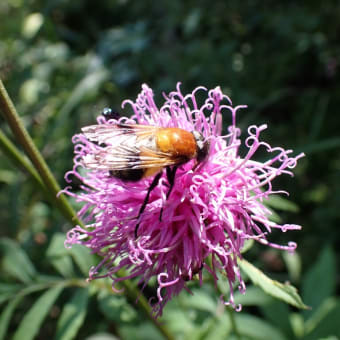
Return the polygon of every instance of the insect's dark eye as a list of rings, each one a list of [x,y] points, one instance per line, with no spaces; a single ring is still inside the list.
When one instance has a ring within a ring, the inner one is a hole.
[[[120,118],[120,114],[116,111],[110,108],[107,107],[103,109],[101,115],[102,113],[102,115],[106,120],[113,119],[118,119]]]

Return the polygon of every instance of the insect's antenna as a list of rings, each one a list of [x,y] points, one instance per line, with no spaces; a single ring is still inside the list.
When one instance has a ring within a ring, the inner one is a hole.
[[[107,107],[105,107],[102,111],[102,116],[107,120],[113,119],[117,120],[121,117],[119,113],[111,108]]]

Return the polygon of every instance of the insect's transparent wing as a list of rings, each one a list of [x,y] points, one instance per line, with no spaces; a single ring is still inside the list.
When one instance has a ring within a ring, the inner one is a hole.
[[[85,126],[82,130],[86,138],[96,145],[92,151],[83,157],[83,163],[86,168],[101,170],[114,170],[137,169],[155,167],[162,167],[177,164],[176,160],[171,158],[169,154],[158,151],[156,145],[156,133],[159,128],[153,126],[120,124],[119,125],[109,124],[104,124],[100,125]]]

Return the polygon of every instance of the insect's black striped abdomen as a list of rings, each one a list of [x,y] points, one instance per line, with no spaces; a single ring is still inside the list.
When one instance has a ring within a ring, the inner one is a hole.
[[[124,181],[129,181],[136,182],[140,180],[144,177],[145,169],[126,169],[124,170],[110,170],[109,172],[111,176],[118,178]]]

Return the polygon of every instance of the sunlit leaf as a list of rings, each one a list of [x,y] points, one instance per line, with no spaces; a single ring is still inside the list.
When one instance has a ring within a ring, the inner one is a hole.
[[[247,261],[243,259],[238,261],[241,268],[249,277],[252,282],[260,287],[268,294],[274,297],[292,305],[298,308],[307,309],[308,307],[303,303],[301,298],[298,294],[296,288],[291,285],[287,283],[283,284],[277,281],[271,279],[267,276],[261,271]]]

